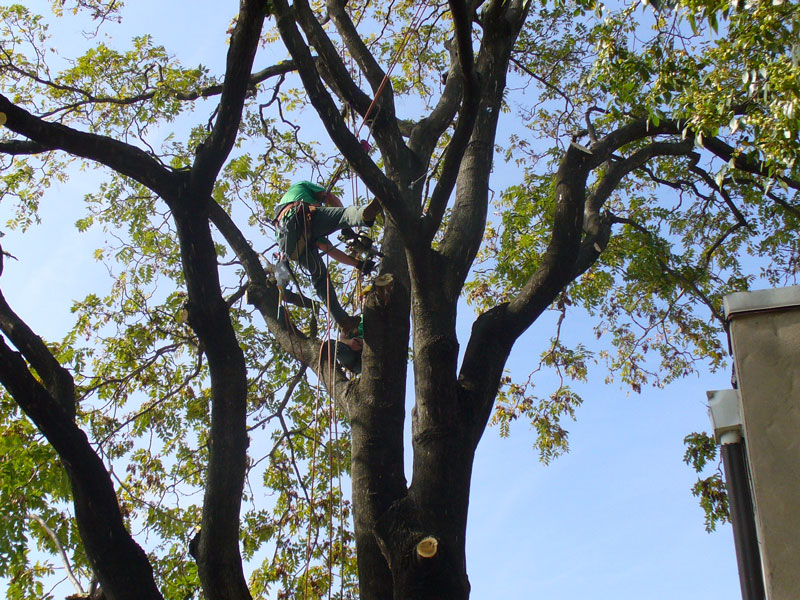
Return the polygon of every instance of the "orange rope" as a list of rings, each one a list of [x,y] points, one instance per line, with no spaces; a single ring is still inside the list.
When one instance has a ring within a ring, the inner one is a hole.
[[[338,423],[335,410],[335,385],[329,395],[331,401],[329,412],[329,437],[328,448],[330,481],[329,479],[328,560],[328,599],[332,596],[333,509],[333,454],[338,437]],[[429,4],[425,2],[419,6],[406,33],[381,82],[360,124],[355,131],[355,137],[358,138],[362,128],[369,118],[386,86],[393,71],[413,32],[417,30],[422,21],[422,14]],[[318,377],[315,396],[314,419],[314,440],[312,448],[309,519],[304,580],[304,595],[308,599],[308,575],[311,559],[311,533],[313,525],[316,459],[317,447],[317,431],[319,410],[320,378]],[[327,315],[327,326],[323,343],[327,345],[328,357],[328,381],[332,382],[339,346],[334,342],[334,350],[331,354],[330,335],[332,327],[330,309],[330,285],[328,285],[326,301]],[[340,577],[342,593],[344,588],[345,557],[343,540],[344,534],[344,511],[340,504],[340,550],[342,557]],[[342,502],[341,466],[337,460],[337,471],[339,498]],[[357,200],[358,184],[354,177],[351,177],[351,191],[354,200]],[[336,168],[326,189],[330,191],[341,168]],[[317,373],[321,372],[322,348],[321,344],[318,359]],[[326,256],[326,268],[329,268],[329,258]],[[354,281],[352,276],[348,283]]]
[[[423,20],[422,17],[424,11],[428,6],[428,2],[423,2],[418,8],[412,20],[396,53],[390,62],[386,72],[378,87],[374,96],[360,124],[355,131],[354,136],[359,140],[361,130],[369,118],[379,99],[390,79],[391,74],[410,39],[412,33],[417,31]],[[330,181],[326,188],[329,192],[335,183],[338,176],[347,160],[343,158],[339,165],[334,171]],[[368,140],[370,136],[368,134],[365,139]]]
[[[381,82],[372,101],[367,110],[361,123],[356,131],[356,137],[358,137],[361,129],[369,117],[378,99],[388,83],[391,74],[407,44],[410,39],[412,32],[416,31],[421,24],[423,11],[428,7],[428,2],[423,2],[418,8],[417,12],[412,20],[411,24],[407,30],[402,42],[389,65],[388,69]]]

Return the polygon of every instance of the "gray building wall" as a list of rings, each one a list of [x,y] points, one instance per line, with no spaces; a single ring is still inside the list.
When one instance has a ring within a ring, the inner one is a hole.
[[[726,296],[726,307],[740,395],[745,438],[754,494],[756,518],[768,600],[797,600],[800,596],[800,285],[790,288]]]

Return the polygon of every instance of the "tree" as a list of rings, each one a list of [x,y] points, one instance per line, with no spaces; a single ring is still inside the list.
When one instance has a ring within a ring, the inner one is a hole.
[[[505,427],[522,416],[533,421],[545,461],[567,448],[561,420],[580,402],[566,383],[542,399],[503,373],[516,339],[550,307],[561,315],[542,365],[582,379],[592,356],[588,345],[568,348],[559,336],[568,313],[582,308],[598,319],[597,333],[616,349],[608,365],[634,389],[683,376],[702,357],[720,366],[721,296],[752,281],[741,259],[747,253],[771,258],[766,278],[785,282],[797,273],[798,107],[798,7],[781,2],[691,2],[642,10],[640,4],[607,6],[588,1],[547,3],[487,1],[422,4],[242,0],[230,34],[226,70],[218,80],[201,67],[189,70],[144,35],[125,53],[100,43],[53,74],[42,21],[20,6],[3,9],[2,93],[4,198],[18,200],[14,227],[31,224],[43,190],[73,162],[104,166],[109,173],[78,227],[103,226],[119,234],[117,246],[100,253],[122,270],[106,298],[91,294],[75,305],[76,327],[63,342],[46,344],[0,299],[0,379],[8,394],[2,406],[6,458],[4,541],[12,558],[0,568],[18,574],[19,593],[36,593],[36,578],[28,567],[24,522],[46,523],[34,532],[51,549],[67,539],[76,566],[89,568],[108,599],[201,595],[211,600],[250,597],[277,583],[284,595],[318,597],[332,585],[331,562],[343,559],[341,595],[349,594],[346,531],[321,543],[318,530],[349,513],[330,477],[349,467],[359,594],[363,598],[466,598],[469,594],[464,544],[473,453],[491,418]],[[381,275],[391,275],[364,295],[365,344],[361,377],[348,377],[320,347],[319,321],[301,294],[288,297],[301,306],[285,318],[269,261],[246,238],[248,230],[263,233],[293,165],[310,166],[326,176],[332,171],[325,149],[309,143],[287,113],[306,105],[316,114],[337,151],[383,207]],[[499,217],[491,219],[490,178],[500,143],[519,166],[521,181],[498,195]],[[414,355],[413,478],[406,482],[402,436],[409,344]],[[320,408],[304,375],[310,369],[334,399],[349,438],[321,440],[337,417]],[[278,495],[273,507],[241,513],[246,479],[259,475]],[[247,447],[256,427],[279,423],[263,474]],[[455,332],[457,305],[465,294],[479,311],[462,358]],[[100,26],[117,15],[118,3],[81,0],[65,8],[91,11]],[[260,44],[283,45],[290,58],[259,70],[254,67]],[[275,555],[247,582],[241,561],[272,542]],[[497,139],[502,111],[517,111],[527,130]],[[366,122],[377,150],[366,150],[347,121],[349,113]],[[146,553],[129,532],[134,524],[153,532],[159,546]],[[163,498],[182,489],[203,490],[203,503],[167,503]],[[182,119],[192,120],[192,131],[180,142],[163,132]],[[214,99],[210,117],[191,110],[201,99]],[[411,116],[401,116],[402,99],[419,100]],[[26,478],[37,482],[35,491],[20,494]],[[127,464],[124,478],[109,467]],[[303,91],[287,88],[297,76]]]

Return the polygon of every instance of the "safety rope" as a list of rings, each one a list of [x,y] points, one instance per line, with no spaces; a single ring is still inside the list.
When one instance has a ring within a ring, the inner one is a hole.
[[[328,593],[330,598],[332,593],[333,573],[332,555],[333,545],[333,454],[338,442],[338,425],[334,437],[332,426],[336,421],[335,406],[335,386],[332,386],[330,397],[331,401],[328,411],[329,418],[328,425],[329,438],[328,443],[329,471],[328,541],[328,555],[327,559],[328,573]],[[313,518],[318,437],[318,431],[320,400],[320,380],[318,376],[315,394],[314,419],[311,469],[310,474],[311,493],[309,511],[309,525],[307,535],[306,560],[304,578],[304,596],[308,598],[308,572],[311,564]],[[326,329],[321,341],[318,357],[317,373],[322,373],[322,364],[323,350],[327,348],[328,370],[328,381],[333,383],[333,374],[338,356],[338,344],[334,341],[333,352],[331,348],[331,332],[333,328],[330,307],[332,285],[327,285],[326,290],[326,306],[327,310]],[[341,491],[341,470],[339,466],[339,488]],[[326,270],[330,267],[329,257],[326,256]],[[342,510],[340,505],[340,515]]]
[[[329,474],[328,483],[329,506],[328,509],[328,554],[327,558],[328,576],[328,599],[331,600],[333,584],[333,553],[334,549],[333,530],[334,497],[333,490],[333,480],[334,458],[333,454],[337,445],[333,435],[333,424],[336,420],[335,407],[335,400],[332,396],[329,409],[328,430],[329,441],[328,442],[328,470]],[[333,381],[334,363],[331,361],[332,355],[330,344],[327,344],[328,364],[328,382]],[[338,345],[334,345],[334,349],[333,354],[335,355],[338,349]],[[333,390],[335,395],[335,385]]]
[[[375,108],[380,97],[390,80],[391,75],[411,37],[412,33],[416,32],[419,28],[423,20],[424,11],[428,8],[429,2],[423,2],[417,7],[417,11],[407,29],[399,47],[390,61],[389,65],[361,122],[356,129],[353,136],[360,140],[360,133]],[[347,161],[343,157],[334,171],[326,188],[326,191],[330,192],[337,180]],[[368,143],[370,135],[366,135],[365,141]]]
[[[418,7],[417,11],[414,16],[397,51],[392,59],[386,72],[376,92],[375,96],[369,106],[356,132],[356,137],[359,137],[359,133],[370,116],[378,100],[389,81],[391,74],[406,46],[413,32],[417,31],[422,22],[422,16],[425,10],[428,6],[428,2],[423,2]]]
[[[328,516],[328,598],[331,599],[333,584],[333,552],[334,548],[333,535],[334,492],[333,485],[334,451],[338,449],[338,420],[336,416],[336,385],[331,385],[328,428],[329,483],[328,488],[329,499]],[[308,575],[311,561],[312,543],[311,545],[315,505],[314,501],[318,437],[317,432],[319,421],[320,395],[320,379],[318,376],[315,394],[313,438],[310,476],[309,527],[307,535],[306,560],[304,576],[304,597],[308,599]],[[420,4],[374,96],[354,134],[359,140],[361,130],[370,117],[390,79],[391,74],[410,39],[413,32],[417,31],[422,22],[422,17],[429,2]],[[327,347],[328,371],[328,381],[331,383],[335,380],[333,375],[338,358],[338,341],[331,341],[332,322],[330,308],[332,284],[328,283],[326,290],[327,327],[320,346],[317,373],[321,373],[322,367],[323,347]],[[344,542],[344,518],[341,461],[336,459],[339,506],[339,550],[342,560],[340,567],[340,593],[343,598],[346,561]],[[330,193],[347,162],[344,157],[333,173],[326,188],[326,192]],[[361,276],[351,276],[347,283],[346,287],[355,280],[353,304],[354,308],[361,295]],[[356,176],[351,173],[351,192],[354,203],[358,198],[358,184]],[[329,257],[326,255],[326,267],[329,275]],[[354,126],[357,117],[353,114]],[[368,189],[365,198],[369,201]],[[304,227],[308,226],[304,218]],[[366,151],[368,151],[368,134]]]
[[[311,480],[310,485],[309,514],[309,523],[307,535],[306,556],[306,561],[304,575],[304,598],[308,599],[308,574],[310,566],[312,546],[311,541],[315,514],[315,504],[314,500],[315,488],[315,474],[317,447],[318,435],[317,436],[319,403],[319,395],[318,390],[315,396],[314,419],[314,423],[312,431],[313,438],[311,460],[310,476]]]

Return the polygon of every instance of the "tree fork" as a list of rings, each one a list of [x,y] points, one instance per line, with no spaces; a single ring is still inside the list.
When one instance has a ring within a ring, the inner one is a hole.
[[[469,489],[463,495],[459,489],[450,495],[440,495],[415,481],[408,496],[395,504],[378,522],[377,533],[384,553],[388,558],[393,578],[393,599],[398,600],[428,600],[441,599],[466,600],[469,596],[470,586],[466,570],[465,539],[467,512],[467,501],[452,503],[454,497],[469,498]]]

